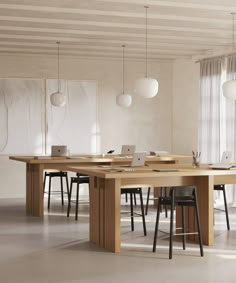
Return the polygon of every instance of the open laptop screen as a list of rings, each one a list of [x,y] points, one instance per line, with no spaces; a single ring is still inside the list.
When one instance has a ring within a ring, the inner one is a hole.
[[[131,167],[133,167],[144,166],[145,164],[146,152],[142,152],[140,153],[134,153],[133,158],[131,163]]]
[[[136,146],[134,145],[122,145],[122,147],[121,154],[123,155],[127,155],[134,154]]]
[[[51,148],[51,156],[54,157],[67,156],[67,146],[65,145],[52,145]]]
[[[222,155],[221,163],[226,164],[230,163],[232,158],[232,153],[229,151],[224,151]]]

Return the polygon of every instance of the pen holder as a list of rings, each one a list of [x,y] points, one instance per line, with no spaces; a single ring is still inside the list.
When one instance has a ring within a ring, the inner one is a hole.
[[[200,158],[198,157],[193,156],[192,159],[192,164],[193,168],[198,168],[200,163]]]

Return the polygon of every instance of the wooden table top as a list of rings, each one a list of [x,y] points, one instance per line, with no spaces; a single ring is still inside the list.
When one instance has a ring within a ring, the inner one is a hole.
[[[102,162],[106,163],[108,162],[112,162],[112,160],[111,158],[103,157],[99,157],[93,156],[89,157],[85,156],[63,157],[40,156],[39,156],[10,156],[9,159],[13,160],[27,163],[32,164],[47,164],[54,163],[58,164],[71,163],[95,163]]]
[[[69,163],[67,164],[74,163],[108,163],[117,162],[115,163],[129,162],[132,160],[132,156],[112,155],[104,155],[106,156],[98,155],[73,155],[75,156],[66,157],[62,157],[40,156],[10,156],[9,159],[22,162],[33,164],[47,164],[54,163],[58,164],[63,163]],[[183,155],[165,154],[167,155],[147,155],[146,157],[146,161],[149,162],[154,162],[161,161],[165,162],[171,161],[175,161],[179,162],[186,161],[190,162],[192,157]]]
[[[118,166],[104,166],[100,165],[96,166],[66,166],[67,170],[74,172],[79,172],[83,174],[91,176],[95,176],[107,179],[120,178],[139,178],[146,177],[144,178],[159,177],[171,177],[194,176],[213,176],[232,175],[236,175],[236,168],[232,168],[228,170],[214,170],[210,168],[206,165],[202,165],[198,168],[194,168],[190,165],[176,164],[157,164],[141,167],[133,167],[133,168]],[[176,169],[176,171],[167,171],[167,169]],[[154,170],[161,170],[162,171],[156,171]]]

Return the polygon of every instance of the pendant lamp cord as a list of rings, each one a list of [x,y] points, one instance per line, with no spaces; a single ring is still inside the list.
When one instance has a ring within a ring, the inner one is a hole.
[[[150,7],[148,6],[144,6],[146,10],[146,52],[145,56],[146,58],[145,73],[146,79],[147,77],[147,58],[148,60],[147,55],[147,23],[148,25],[147,20],[147,9]]]
[[[125,92],[125,61],[124,63],[125,59],[125,45],[122,45],[123,49],[123,95]]]
[[[58,57],[57,60],[58,58],[58,92],[60,92],[60,79],[59,81],[60,68],[59,53],[59,47],[60,43],[58,40],[57,45],[57,49],[58,53],[57,51],[58,55],[57,53]]]

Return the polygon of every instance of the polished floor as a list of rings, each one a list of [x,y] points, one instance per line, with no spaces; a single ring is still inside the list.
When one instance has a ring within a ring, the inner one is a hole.
[[[199,254],[199,247],[194,244],[189,244],[184,252],[179,242],[174,242],[174,255],[172,260],[168,260],[168,239],[165,234],[160,234],[156,253],[152,253],[152,247],[155,213],[153,208],[147,217],[147,225],[148,233],[147,238],[143,236],[141,219],[136,220],[134,233],[130,231],[130,220],[122,216],[121,224],[122,230],[122,250],[120,254],[114,254],[105,251],[88,242],[88,204],[80,205],[79,222],[75,221],[73,215],[66,217],[66,209],[61,208],[59,200],[53,199],[50,213],[45,209],[46,214],[43,219],[25,216],[24,199],[0,199],[0,282],[9,283],[55,283],[69,283],[80,282],[89,283],[148,282],[182,282],[234,283],[236,279],[236,208],[230,209],[231,232],[226,230],[224,214],[220,212],[215,212],[215,245],[211,247],[204,247],[205,255],[202,259]],[[164,230],[169,227],[163,214],[161,224]]]

